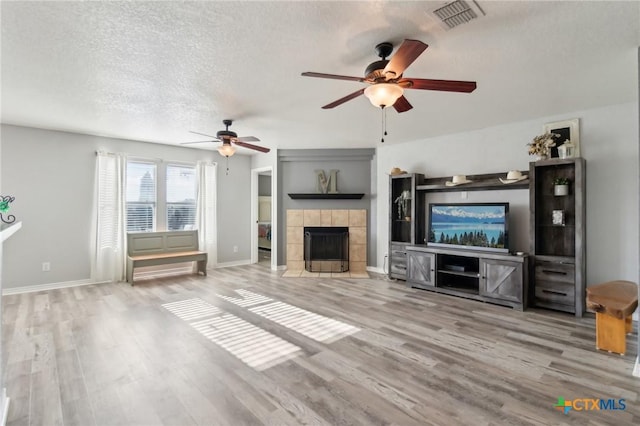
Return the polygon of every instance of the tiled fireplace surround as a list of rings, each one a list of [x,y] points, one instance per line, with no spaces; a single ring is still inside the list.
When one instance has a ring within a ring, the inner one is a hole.
[[[329,275],[339,277],[368,277],[366,270],[367,248],[367,221],[366,210],[362,209],[357,210],[289,209],[286,213],[287,230],[286,234],[287,254],[287,271],[284,276],[314,276]],[[304,226],[323,227],[330,227],[337,226],[349,228],[349,272],[341,273],[329,273],[307,272],[304,267]]]

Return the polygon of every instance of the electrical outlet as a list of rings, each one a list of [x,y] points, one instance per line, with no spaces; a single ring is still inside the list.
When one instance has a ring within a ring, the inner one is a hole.
[[[236,253],[238,252],[238,246],[233,246],[233,252]]]
[[[43,271],[47,272],[50,271],[50,262],[43,262],[42,265],[42,271]]]

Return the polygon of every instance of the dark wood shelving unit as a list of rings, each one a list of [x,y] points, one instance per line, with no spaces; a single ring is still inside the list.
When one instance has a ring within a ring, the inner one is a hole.
[[[400,175],[390,176],[389,185],[389,264],[388,273],[390,278],[406,280],[407,263],[406,252],[406,247],[416,243],[416,235],[423,235],[425,216],[425,208],[424,195],[416,193],[416,186],[423,182],[424,176],[420,174],[402,174]],[[403,193],[408,194],[406,198],[406,208],[403,212],[399,210],[398,201]]]
[[[531,181],[530,198],[531,215],[530,220],[530,252],[535,258],[532,291],[532,298],[536,306],[573,313],[580,318],[585,310],[585,284],[586,278],[585,255],[585,229],[586,225],[585,196],[585,160],[581,158],[570,159],[550,159],[530,163],[529,177]],[[568,195],[555,196],[553,192],[553,180],[559,176],[570,180],[570,190]],[[552,217],[554,210],[561,210],[565,224],[553,224]]]
[[[529,178],[512,183],[501,183],[500,178],[504,179],[508,173],[503,173],[484,174],[474,175],[468,175],[467,179],[473,181],[469,183],[455,186],[447,186],[446,182],[451,180],[451,177],[426,178],[422,184],[417,185],[416,191],[435,192],[472,191],[501,190],[518,189],[529,189]],[[520,171],[524,175],[528,175],[529,171]]]

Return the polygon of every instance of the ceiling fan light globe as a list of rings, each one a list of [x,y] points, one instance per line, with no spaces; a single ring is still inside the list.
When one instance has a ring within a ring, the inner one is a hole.
[[[224,144],[218,148],[218,152],[223,156],[228,157],[233,156],[236,150],[232,145],[228,144]]]
[[[392,106],[402,96],[404,91],[403,88],[396,84],[390,83],[379,83],[368,86],[364,91],[364,94],[375,107],[380,107],[384,108]]]

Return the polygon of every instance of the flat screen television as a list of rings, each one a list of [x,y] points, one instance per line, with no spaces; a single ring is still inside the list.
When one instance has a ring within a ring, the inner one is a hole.
[[[434,246],[508,252],[509,248],[508,239],[509,203],[450,203],[446,204],[432,203],[429,207],[429,224],[427,234],[427,245]]]

